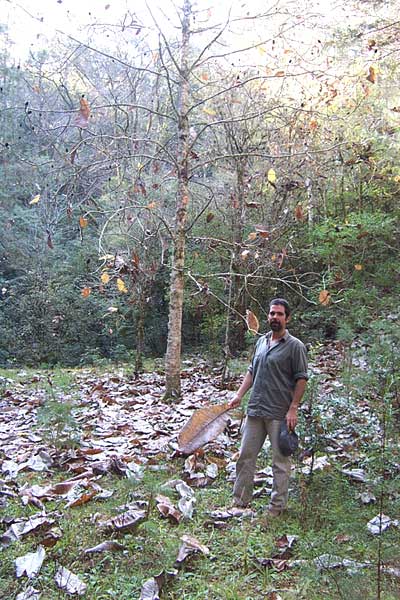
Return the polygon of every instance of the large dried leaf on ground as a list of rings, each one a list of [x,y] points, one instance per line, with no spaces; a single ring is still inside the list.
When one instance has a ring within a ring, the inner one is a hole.
[[[393,520],[388,516],[384,514],[379,514],[369,521],[367,525],[368,530],[374,535],[379,535],[391,526],[399,527],[400,521],[396,520]]]
[[[122,551],[126,549],[125,546],[114,540],[107,540],[91,548],[85,549],[84,553],[87,554],[110,552]]]
[[[335,555],[326,554],[316,557],[313,561],[318,571],[322,572],[322,571],[334,569],[343,568],[347,569],[349,572],[354,573],[364,568],[370,567],[371,563],[366,562],[362,563],[349,559],[343,558]]]
[[[9,528],[0,538],[0,547],[5,548],[13,542],[32,532],[36,532],[39,528],[44,530],[50,528],[54,523],[54,521],[45,516],[39,515],[40,516],[34,515],[27,520],[23,519],[13,523]]]
[[[148,514],[147,510],[129,510],[116,517],[110,519],[104,522],[99,523],[99,527],[111,531],[115,531],[121,533],[126,533],[134,531],[138,526],[140,524],[147,519]]]
[[[216,438],[224,429],[229,418],[227,414],[229,407],[228,402],[220,405],[213,405],[204,407],[195,411],[192,416],[182,429],[178,436],[179,451],[185,454],[190,454],[210,441]]]
[[[92,490],[82,493],[78,498],[70,500],[65,507],[70,508],[79,507],[93,499],[98,494],[97,490],[93,489]]]
[[[141,594],[139,600],[159,600],[161,591],[168,581],[172,579],[177,576],[178,570],[174,570],[172,571],[163,571],[159,574],[152,578],[147,580],[143,585],[141,590]]]
[[[79,577],[64,567],[60,566],[55,576],[55,581],[58,587],[63,590],[72,595],[73,594],[81,595],[85,594],[87,585],[79,579]]]
[[[193,554],[202,553],[209,556],[209,548],[201,543],[195,538],[191,536],[187,535],[182,535],[181,539],[183,543],[179,550],[178,557],[177,555],[176,563],[179,564],[183,563],[187,558],[189,556]]]
[[[213,519],[220,520],[226,520],[234,518],[251,517],[255,516],[255,512],[248,508],[234,507],[224,510],[216,510],[211,512],[210,514]]]
[[[160,513],[163,517],[168,519],[172,522],[176,524],[180,522],[182,515],[176,508],[168,497],[160,494],[156,496],[157,508]]]
[[[16,600],[39,600],[41,595],[40,591],[36,590],[34,587],[30,586],[27,589],[17,595]]]
[[[269,569],[273,569],[279,572],[289,569],[291,565],[289,561],[284,559],[266,558],[257,558],[256,561],[258,564]]]
[[[16,568],[16,576],[20,577],[25,574],[29,578],[33,578],[38,574],[40,570],[46,554],[44,548],[41,546],[39,546],[36,552],[28,553],[21,557],[16,558],[15,562]]]

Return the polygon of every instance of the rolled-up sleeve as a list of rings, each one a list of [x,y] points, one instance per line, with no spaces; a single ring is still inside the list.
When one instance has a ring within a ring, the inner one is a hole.
[[[292,358],[293,362],[292,366],[293,370],[293,376],[296,381],[299,379],[304,379],[308,380],[308,364],[307,351],[303,343],[298,343],[294,348]]]

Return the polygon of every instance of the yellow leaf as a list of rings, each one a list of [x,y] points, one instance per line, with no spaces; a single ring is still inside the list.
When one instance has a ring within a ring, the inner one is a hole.
[[[85,217],[81,216],[79,218],[79,224],[82,229],[88,226],[88,221]]]
[[[246,320],[249,331],[250,331],[255,334],[258,332],[259,328],[259,323],[258,319],[255,314],[251,311],[247,309],[246,312]]]
[[[270,168],[267,174],[267,178],[270,183],[275,183],[276,181],[276,174],[274,170],[274,169]]]
[[[123,280],[119,278],[117,280],[117,288],[119,292],[123,293],[127,293],[128,291]]]
[[[355,270],[359,271],[363,270],[363,265],[361,264],[355,264],[354,267]]]
[[[40,194],[38,194],[28,203],[31,205],[37,204],[40,200],[41,197]]]
[[[282,71],[278,71],[275,73],[275,77],[281,77],[285,76],[285,71],[281,70]]]
[[[100,256],[99,259],[100,260],[104,261],[105,259],[106,261],[115,259],[115,256],[110,254],[105,254],[107,255]]]
[[[207,115],[214,116],[217,114],[215,110],[213,109],[212,109],[205,107],[203,110],[203,112],[207,114]]]
[[[295,209],[295,217],[297,221],[305,221],[306,219],[306,217],[304,213],[303,208],[301,203],[298,203]]]
[[[257,237],[257,232],[251,232],[250,234],[249,232],[248,239],[251,240],[255,240]]]
[[[246,260],[247,259],[249,254],[250,254],[250,251],[249,250],[245,250],[241,252],[241,256],[243,260]]]
[[[330,292],[327,290],[322,290],[319,294],[319,301],[322,305],[326,306],[330,304],[331,300]]]
[[[103,272],[101,276],[101,280],[103,284],[107,284],[110,280],[110,276],[109,276],[108,272]]]
[[[376,83],[377,70],[374,66],[370,66],[369,69],[369,73],[367,77],[366,76],[367,81],[368,81],[374,84]]]
[[[267,51],[265,47],[265,46],[258,46],[257,50],[258,50],[259,53],[262,57],[266,52]]]
[[[81,294],[83,298],[87,298],[91,293],[91,289],[90,287],[86,287],[82,289]]]

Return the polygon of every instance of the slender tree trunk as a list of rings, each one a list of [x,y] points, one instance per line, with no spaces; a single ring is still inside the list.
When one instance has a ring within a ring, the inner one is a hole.
[[[232,253],[229,271],[229,281],[228,304],[225,328],[225,336],[223,352],[224,357],[224,361],[222,375],[222,381],[224,382],[229,379],[229,362],[231,354],[229,345],[232,319],[232,298],[233,278],[233,274],[232,270],[233,266],[233,262],[235,257],[235,252],[233,251]]]
[[[145,308],[146,310],[145,301],[145,290],[142,290],[139,297],[139,308],[138,315],[136,321],[136,344],[135,369],[135,376],[142,372],[143,368],[143,358],[144,336]]]
[[[306,192],[307,190],[308,204],[308,222],[310,226],[312,226],[314,222],[314,214],[315,210],[314,201],[315,203],[313,188],[313,181],[309,178],[307,178],[305,182]]]
[[[230,329],[230,336],[229,344],[232,355],[245,348],[245,336],[246,330],[245,323],[243,319],[238,318],[238,314],[244,315],[245,309],[245,294],[243,290],[243,279],[240,275],[242,268],[241,260],[238,251],[242,243],[244,224],[243,225],[245,198],[244,165],[239,162],[237,169],[237,198],[238,208],[234,211],[233,224],[233,230],[235,246],[235,258],[232,262],[231,277],[233,278],[232,297],[233,305],[235,312],[231,314],[232,323]]]
[[[178,105],[178,145],[177,149],[178,175],[178,184],[174,234],[174,248],[170,284],[168,336],[165,361],[166,383],[165,398],[178,397],[181,392],[181,384],[180,380],[181,364],[182,318],[183,311],[185,251],[186,241],[186,231],[187,209],[189,201],[188,174],[189,123],[187,118],[189,94],[189,68],[188,64],[189,54],[191,6],[190,0],[185,0],[183,9],[181,62],[179,75],[180,79]]]

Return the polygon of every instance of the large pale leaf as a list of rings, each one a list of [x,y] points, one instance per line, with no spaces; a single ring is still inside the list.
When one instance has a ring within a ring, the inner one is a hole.
[[[171,580],[176,577],[178,570],[172,570],[170,571],[163,571],[154,577],[146,581],[143,585],[141,591],[140,600],[160,600],[160,593],[163,587]]]
[[[31,586],[30,585],[27,589],[17,595],[16,600],[39,600],[41,593],[33,587]]]
[[[216,438],[224,429],[228,420],[227,412],[229,409],[229,403],[218,405],[213,405],[204,407],[195,411],[189,420],[182,429],[178,436],[179,451],[185,454],[190,454],[210,441]]]
[[[15,562],[16,570],[16,575],[18,578],[25,574],[29,578],[33,578],[38,574],[40,570],[46,554],[44,548],[41,546],[39,546],[36,552],[29,553],[23,556],[16,558]]]
[[[84,595],[86,591],[86,584],[79,579],[80,578],[65,567],[60,566],[55,576],[55,581],[58,587],[63,590],[72,595]]]
[[[176,560],[176,564],[180,565],[185,561],[187,557],[193,554],[200,553],[207,555],[209,555],[210,552],[208,547],[200,543],[197,539],[192,536],[186,535],[182,535],[181,539],[183,543],[180,548]]]
[[[148,514],[147,510],[128,510],[121,514],[104,522],[99,522],[99,527],[106,530],[111,531],[122,533],[127,533],[135,531],[139,524],[140,524],[147,519]]]
[[[123,551],[127,548],[115,540],[107,540],[93,547],[84,550],[84,553],[87,554],[99,553]]]

